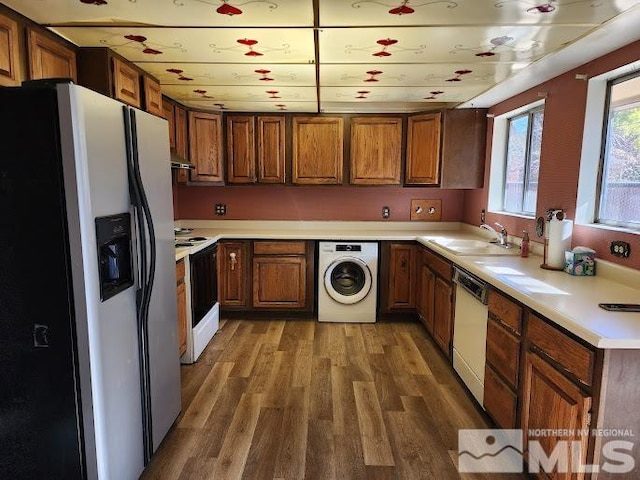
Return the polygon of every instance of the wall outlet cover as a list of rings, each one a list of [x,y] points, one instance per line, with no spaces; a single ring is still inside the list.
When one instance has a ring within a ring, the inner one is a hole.
[[[612,241],[610,245],[610,253],[615,256],[623,258],[628,258],[630,255],[630,243],[623,241]]]
[[[412,199],[411,202],[410,219],[413,221],[441,221],[442,215],[442,203],[441,199]]]

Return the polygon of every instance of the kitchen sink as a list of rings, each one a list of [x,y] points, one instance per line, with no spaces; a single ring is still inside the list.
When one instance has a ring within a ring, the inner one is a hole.
[[[511,255],[515,255],[519,254],[519,249],[514,245],[510,245],[506,247],[480,240],[470,239],[434,238],[427,241],[436,245],[456,255],[471,256],[488,256]]]

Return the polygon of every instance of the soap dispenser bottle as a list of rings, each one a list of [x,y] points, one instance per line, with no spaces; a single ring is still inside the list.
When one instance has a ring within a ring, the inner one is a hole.
[[[521,246],[520,256],[524,258],[528,257],[529,253],[529,236],[528,231],[524,230],[523,231],[523,236]]]

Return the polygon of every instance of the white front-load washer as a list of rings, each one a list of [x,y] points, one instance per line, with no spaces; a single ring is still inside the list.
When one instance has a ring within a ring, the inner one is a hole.
[[[371,323],[376,322],[377,303],[378,244],[373,242],[319,242],[318,271],[318,320],[322,322],[338,322]]]

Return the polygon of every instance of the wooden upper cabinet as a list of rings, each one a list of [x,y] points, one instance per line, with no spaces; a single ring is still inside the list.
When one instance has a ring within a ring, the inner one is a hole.
[[[254,141],[255,120],[254,116],[235,115],[227,117],[226,128],[227,126],[227,148],[226,152],[227,166],[227,179],[229,183],[255,183],[256,179],[255,140]]]
[[[21,80],[20,76],[19,43],[18,37],[19,35],[17,22],[3,15],[0,15],[0,86],[14,86],[19,85]]]
[[[198,182],[223,182],[222,155],[222,129],[221,118],[220,114],[197,112],[189,111],[188,116],[189,120],[188,124],[189,134],[189,153],[191,162],[195,165],[195,169],[190,172],[191,176],[191,181]]]
[[[29,28],[28,33],[29,67],[30,79],[59,78],[69,78],[77,83],[76,53],[74,49],[36,30]]]
[[[351,165],[350,184],[376,185],[387,184],[400,184],[402,137],[402,118],[390,117],[363,117],[351,119],[351,153],[350,157]]]
[[[341,184],[343,176],[343,127],[344,123],[342,117],[293,117],[293,166],[292,171],[293,183],[300,184]]]
[[[444,115],[442,141],[442,158],[441,187],[451,189],[482,188],[484,183],[484,171],[486,148],[486,109],[452,109],[445,111]]]
[[[176,124],[175,119],[174,104],[166,98],[162,98],[162,116],[168,121],[169,135],[170,149],[175,152],[176,148]]]
[[[441,117],[441,112],[411,116],[408,118],[406,177],[405,184],[414,184],[437,185],[439,181],[440,155]]]
[[[113,64],[114,98],[135,107],[141,108],[140,74],[136,69],[127,63],[114,56]]]
[[[286,182],[286,153],[285,126],[286,124],[284,116],[257,116],[257,178],[259,183],[282,184]]]
[[[163,116],[162,97],[160,83],[147,75],[143,75],[144,95],[144,110],[154,115],[162,117]]]

